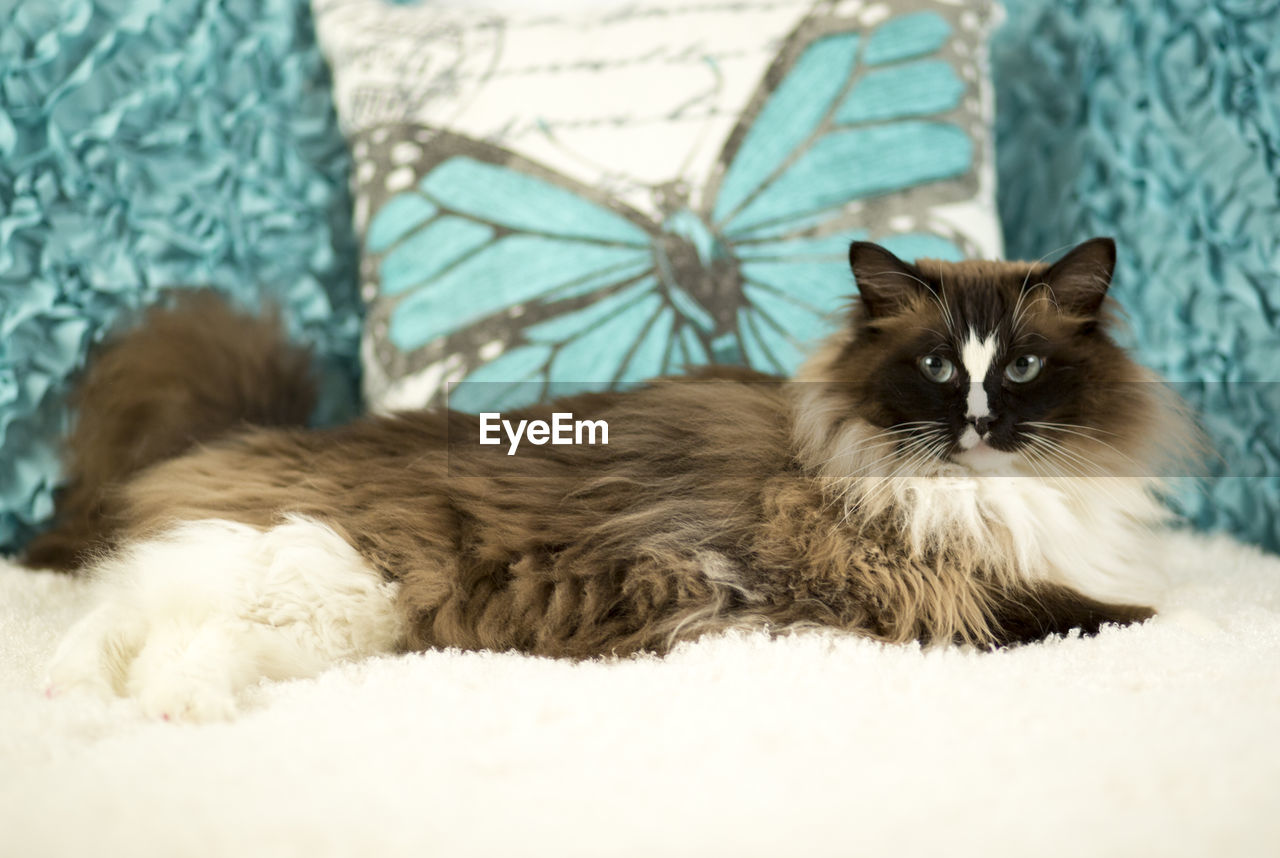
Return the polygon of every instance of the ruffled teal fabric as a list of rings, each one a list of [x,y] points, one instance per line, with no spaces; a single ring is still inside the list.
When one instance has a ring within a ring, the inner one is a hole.
[[[997,94],[997,152],[1000,208],[1010,255],[1035,258],[1089,235],[1115,235],[1121,252],[1114,293],[1129,310],[1132,341],[1143,361],[1172,379],[1199,410],[1220,458],[1209,462],[1210,477],[1176,500],[1193,522],[1280,549],[1280,278],[1280,3],[1275,0],[1128,0],[1119,4],[1083,0],[1006,0],[1010,19],[995,39],[993,63]]]
[[[315,44],[308,5],[302,0],[30,0],[0,4],[0,550],[13,550],[49,516],[59,475],[58,442],[68,422],[64,391],[89,349],[122,313],[152,301],[163,286],[213,284],[248,307],[267,297],[284,307],[295,338],[313,344],[326,381],[319,421],[349,415],[356,401],[360,315],[347,183],[348,159],[329,96],[327,71]]]

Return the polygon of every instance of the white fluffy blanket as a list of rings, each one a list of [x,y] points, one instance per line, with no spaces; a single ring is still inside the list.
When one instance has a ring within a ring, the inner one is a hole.
[[[1174,583],[1162,615],[1139,629],[1109,629],[1095,639],[1065,639],[996,654],[886,646],[833,634],[724,636],[683,647],[668,658],[573,664],[513,655],[431,652],[343,666],[314,679],[258,687],[235,723],[191,727],[144,720],[128,702],[43,697],[40,678],[56,641],[87,603],[81,581],[0,565],[0,854],[11,856],[357,855],[366,856],[868,856],[1260,856],[1280,853],[1280,559],[1220,539],[1174,535],[1154,562],[1167,569]]]

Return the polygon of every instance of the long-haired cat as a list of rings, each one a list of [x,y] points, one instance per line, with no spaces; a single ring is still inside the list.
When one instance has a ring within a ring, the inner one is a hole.
[[[859,294],[846,322],[789,382],[740,369],[716,368],[625,392],[580,395],[503,418],[548,420],[554,411],[609,423],[609,444],[481,447],[478,417],[436,410],[380,416],[322,432],[301,428],[310,406],[305,355],[285,342],[274,323],[241,317],[207,293],[188,294],[107,346],[83,381],[58,527],[31,546],[31,565],[85,566],[99,579],[100,601],[59,648],[50,677],[56,691],[85,687],[138,697],[148,712],[182,718],[220,717],[234,712],[236,690],[261,678],[306,675],[340,659],[407,648],[458,647],[577,657],[666,650],[676,642],[730,627],[832,627],[886,641],[999,646],[1150,617],[1145,541],[1162,516],[1154,478],[1190,437],[1182,410],[1111,338],[1108,287],[1116,257],[1112,241],[1094,238],[1053,263],[903,261],[877,245],[855,242],[849,255]]]

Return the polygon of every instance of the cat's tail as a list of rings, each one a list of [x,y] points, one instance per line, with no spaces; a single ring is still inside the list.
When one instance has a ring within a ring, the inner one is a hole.
[[[71,399],[74,426],[66,445],[66,486],[57,497],[54,528],[32,540],[23,559],[31,567],[72,570],[111,546],[114,533],[112,499],[115,489],[137,472],[244,426],[305,426],[317,396],[309,351],[289,343],[274,312],[259,318],[238,313],[220,296],[209,290],[177,290],[143,315],[140,323],[110,338],[93,356]]]

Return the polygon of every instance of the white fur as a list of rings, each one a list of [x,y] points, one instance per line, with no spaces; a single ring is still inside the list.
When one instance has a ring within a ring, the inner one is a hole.
[[[80,689],[135,697],[149,715],[186,720],[226,718],[236,713],[236,693],[262,678],[279,679],[311,676],[337,661],[392,651],[403,635],[395,604],[398,585],[386,582],[331,528],[301,516],[264,531],[222,519],[183,523],[159,537],[130,545],[96,567],[99,604],[73,628],[56,653],[49,675],[52,692]]]
[[[989,400],[984,386],[984,382],[998,349],[998,338],[994,333],[983,339],[979,339],[977,332],[971,329],[961,348],[961,359],[970,382],[967,404],[966,418],[970,420],[990,416]]]
[[[958,442],[962,451],[955,456],[957,462],[978,474],[991,475],[1012,475],[1025,476],[1021,469],[1021,460],[1017,454],[998,450],[981,441],[972,427],[965,430]],[[972,443],[966,443],[966,438],[972,438]]]
[[[992,555],[993,564],[1011,561],[1022,578],[1057,583],[1102,600],[1149,602],[1160,589],[1160,572],[1149,565],[1153,525],[1166,516],[1142,480],[1123,478],[1041,478],[1033,476],[994,476],[943,467],[935,475],[894,480],[890,490],[900,509],[911,510],[906,520],[908,539],[918,551],[944,534]]]

